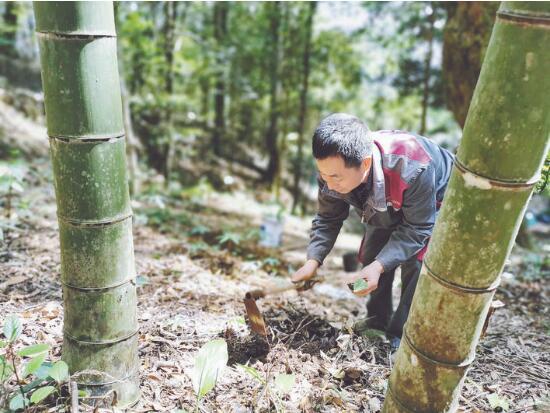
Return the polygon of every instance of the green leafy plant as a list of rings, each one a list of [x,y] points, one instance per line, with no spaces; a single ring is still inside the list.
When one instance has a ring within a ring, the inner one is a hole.
[[[247,365],[240,364],[236,364],[236,366],[247,374],[249,375],[261,384],[266,386],[266,379],[262,377],[260,372],[255,368]]]
[[[228,325],[243,326],[247,326],[245,318],[243,316],[239,316],[234,318],[233,318],[228,321]]]
[[[54,363],[45,361],[51,346],[43,343],[34,344],[22,348],[16,351],[15,347],[22,332],[22,325],[20,320],[17,316],[13,315],[6,318],[2,330],[5,340],[0,341],[0,347],[3,351],[0,355],[0,411],[8,411],[15,412],[26,408],[32,405],[39,405],[49,396],[55,393],[60,393],[62,385],[69,380],[68,365],[62,361]]]
[[[207,234],[212,230],[208,227],[203,225],[197,225],[193,227],[192,227],[189,233],[192,236],[200,235],[199,236]]]
[[[281,399],[281,396],[290,393],[295,384],[295,374],[288,374],[280,373],[275,376],[273,380],[273,385],[275,390],[274,394],[275,398],[274,402],[277,411],[283,411]],[[256,368],[247,365],[237,364],[237,367],[257,381],[267,391],[270,380],[269,374],[266,374],[265,379],[262,375]]]
[[[237,246],[240,244],[243,239],[243,235],[235,232],[226,231],[219,236],[217,238],[219,247],[220,246]]]
[[[222,339],[215,339],[203,345],[195,358],[195,361],[191,377],[194,390],[197,396],[197,400],[196,411],[198,411],[198,403],[207,393],[215,387],[216,383],[228,361],[228,356],[227,343]]]
[[[196,256],[196,255],[208,250],[211,248],[207,243],[201,241],[199,242],[194,242],[189,244],[189,254],[191,257]]]
[[[360,278],[353,283],[353,291],[355,292],[367,289],[368,287],[368,282],[364,279]]]
[[[244,235],[244,239],[249,240],[259,240],[261,231],[260,230],[259,228],[251,228],[250,230],[246,231],[246,233]]]
[[[276,390],[281,394],[288,394],[295,385],[295,374],[279,374],[275,376],[274,383]]]
[[[0,241],[5,241],[7,244],[9,237],[9,232],[16,229],[16,223],[17,214],[13,213],[16,207],[15,202],[16,197],[23,192],[24,188],[23,178],[26,172],[26,168],[19,162],[13,163],[0,163],[0,201],[3,206],[4,211],[0,220]]]
[[[541,176],[535,187],[535,193],[539,194],[543,194],[550,197],[550,187],[548,183],[550,179],[550,153],[546,158],[541,171]]]
[[[281,265],[281,261],[278,259],[274,257],[269,257],[265,259],[264,259],[262,263],[262,268],[268,272],[272,271]]]
[[[495,393],[494,393],[487,395],[487,399],[490,405],[492,410],[496,412],[505,412],[509,410],[509,405],[508,401],[504,398]]]
[[[201,177],[198,183],[192,186],[189,186],[182,189],[179,194],[183,200],[190,201],[196,203],[201,203],[211,195],[215,190],[211,183],[210,183],[206,177]]]

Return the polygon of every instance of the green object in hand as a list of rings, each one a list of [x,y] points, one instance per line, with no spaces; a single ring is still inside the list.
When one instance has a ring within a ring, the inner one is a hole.
[[[356,280],[353,284],[352,288],[353,292],[355,292],[367,289],[368,288],[368,284],[367,280],[361,278],[361,279]]]

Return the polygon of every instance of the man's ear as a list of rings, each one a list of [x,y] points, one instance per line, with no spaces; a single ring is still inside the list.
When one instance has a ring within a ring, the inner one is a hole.
[[[372,156],[369,156],[363,160],[363,165],[365,168],[365,170],[369,170],[372,164]]]

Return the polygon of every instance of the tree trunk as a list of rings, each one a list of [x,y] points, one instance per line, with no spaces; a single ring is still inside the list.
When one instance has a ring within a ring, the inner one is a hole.
[[[3,37],[3,44],[0,44],[0,54],[6,56],[15,57],[17,54],[15,46],[15,42],[16,36],[18,19],[17,10],[19,6],[17,2],[5,2],[5,9],[3,15],[3,24],[1,27],[2,29],[0,33],[1,37]]]
[[[498,7],[499,2],[449,2],[443,3],[447,10],[448,16],[443,35],[444,39],[443,52],[443,73],[447,106],[452,111],[457,122],[463,129],[470,103],[479,74],[493,24],[496,11]]]
[[[304,138],[307,111],[307,102],[309,82],[311,48],[313,28],[313,19],[317,6],[316,2],[309,2],[308,13],[306,21],[304,45],[303,58],[303,62],[302,85],[300,93],[300,108],[298,126],[298,148],[295,167],[294,166],[293,198],[292,213],[295,213],[297,207],[300,203],[300,196],[301,192],[300,183],[302,172]]]
[[[64,304],[64,332],[63,357],[79,385],[93,396],[104,396],[114,391],[117,405],[123,407],[134,404],[139,399],[139,366],[137,340],[138,327],[131,212],[127,175],[124,131],[120,91],[113,6],[111,2],[35,2],[34,6],[41,61],[42,77],[60,231],[61,270]]]
[[[225,59],[222,57],[225,52],[225,39],[227,35],[227,25],[228,3],[224,2],[216,2],[214,5],[214,35],[216,42],[216,75],[214,95],[215,101],[215,118],[214,120],[215,126],[212,143],[214,154],[220,156],[222,152],[221,147],[225,130],[225,65]]]
[[[265,143],[266,150],[269,157],[268,165],[264,177],[264,181],[271,185],[279,169],[280,159],[277,142],[278,132],[278,122],[279,112],[278,103],[279,81],[280,42],[279,28],[281,19],[280,2],[276,2],[265,4],[268,9],[270,26],[269,39],[271,51],[270,56],[270,99],[269,126],[266,134]]]
[[[279,99],[279,112],[281,119],[279,126],[281,134],[281,138],[278,144],[278,151],[280,162],[272,186],[272,192],[275,198],[275,202],[280,203],[281,189],[284,184],[283,171],[285,169],[287,150],[287,139],[294,112],[291,106],[291,92],[294,88],[293,77],[291,68],[296,66],[291,58],[286,58],[287,65],[282,62],[279,69],[285,76],[281,80]],[[291,53],[294,49],[292,45],[292,34],[284,35],[290,32],[291,27],[290,22],[292,5],[288,2],[281,4],[281,16],[280,31],[282,34],[280,42],[281,44],[281,53],[286,56],[287,52]]]
[[[506,258],[511,249],[534,185],[537,181],[548,147],[550,128],[548,117],[550,78],[547,73],[550,62],[547,46],[550,42],[550,3],[504,2],[499,9],[496,22],[466,122],[455,165],[424,263],[401,344],[390,378],[384,412],[456,412],[461,388],[467,369],[471,364],[483,325]]]
[[[207,125],[210,121],[209,117],[210,99],[210,82],[208,76],[202,76],[199,82],[201,94],[200,104],[201,110],[200,109],[201,114],[200,118],[204,119]]]
[[[130,196],[136,196],[140,191],[141,181],[140,183],[139,158],[139,150],[141,147],[139,141],[135,135],[132,124],[131,110],[129,102],[130,98],[124,77],[123,60],[120,54],[121,47],[117,47],[118,52],[117,53],[118,58],[119,74],[121,90],[121,98],[123,110],[123,117],[124,127],[126,135],[127,147],[126,149],[128,161],[129,185]],[[115,23],[118,27],[120,24],[120,3],[114,3]]]
[[[427,116],[429,104],[429,89],[430,85],[431,63],[433,51],[433,41],[435,17],[433,2],[430,2],[431,11],[428,17],[429,24],[426,35],[426,40],[428,44],[428,48],[424,64],[423,92],[422,107],[420,131],[419,130],[420,135],[424,135],[426,133],[427,125]]]
[[[174,63],[175,32],[176,12],[177,2],[167,1],[163,3],[164,25],[164,54],[166,67],[165,80],[165,91],[168,102],[165,113],[165,128],[167,136],[167,140],[165,158],[165,162],[163,174],[165,178],[165,184],[168,186],[172,169],[174,155],[175,149],[173,121],[173,109],[172,105],[173,99]]]
[[[127,145],[128,166],[129,178],[129,188],[131,196],[136,196],[140,191],[141,183],[140,179],[139,162],[138,150],[140,147],[139,141],[135,135],[132,124],[130,104],[129,103],[129,98],[124,78],[121,76],[120,80],[121,90],[121,96],[123,108],[123,118],[126,135]]]

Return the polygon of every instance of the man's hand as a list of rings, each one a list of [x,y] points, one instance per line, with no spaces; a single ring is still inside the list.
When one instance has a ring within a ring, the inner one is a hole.
[[[379,279],[384,270],[383,266],[379,262],[375,260],[370,264],[362,269],[361,271],[350,274],[344,277],[344,281],[348,284],[352,284],[359,279],[365,279],[368,284],[367,288],[357,291],[353,291],[355,295],[360,296],[365,296],[369,294],[377,288]]]
[[[305,264],[292,275],[291,281],[295,283],[308,280],[314,276],[320,264],[315,260],[309,259],[311,260],[307,260]]]

